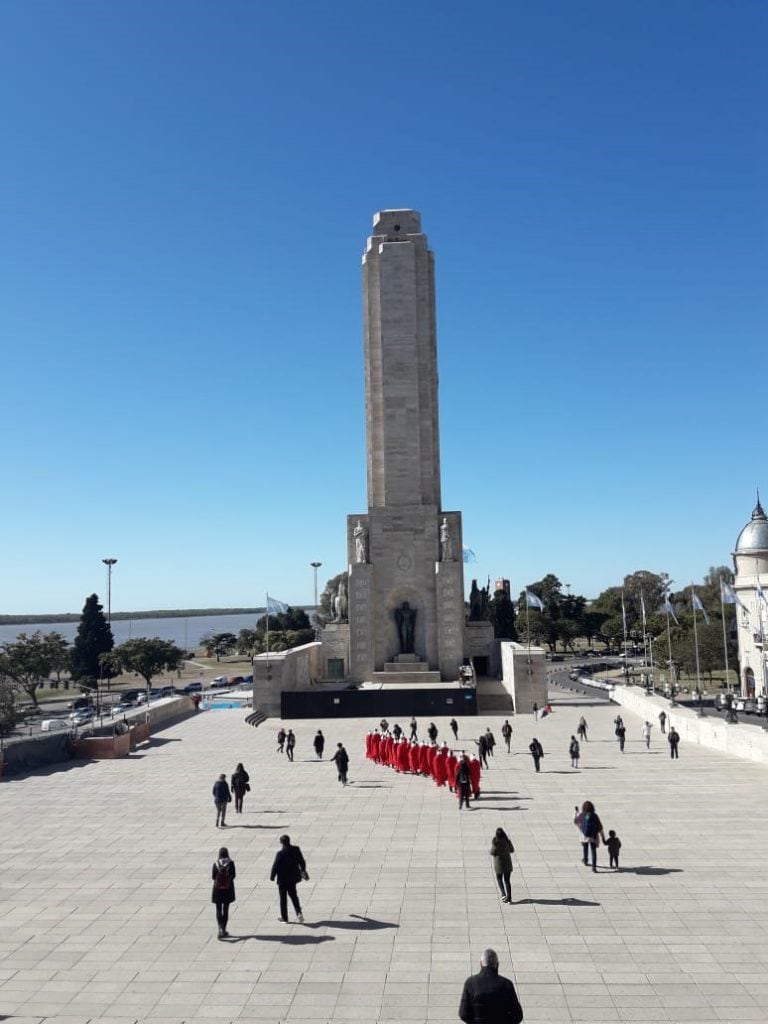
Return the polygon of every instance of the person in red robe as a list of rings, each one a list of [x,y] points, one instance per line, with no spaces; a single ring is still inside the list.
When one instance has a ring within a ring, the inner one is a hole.
[[[434,761],[439,749],[436,744],[431,744],[427,749],[428,773],[430,777],[434,778]]]
[[[448,755],[446,761],[447,775],[447,779],[450,790],[453,791],[455,786],[456,767],[459,760],[452,749]]]
[[[437,751],[433,761],[433,777],[435,782],[438,787],[444,786],[446,781],[447,775],[446,756],[444,750],[441,749]]]
[[[398,756],[397,763],[398,771],[406,773],[409,771],[410,763],[408,744],[408,742],[403,738],[398,746]]]
[[[413,774],[418,773],[418,743],[409,743],[408,746],[409,769]]]

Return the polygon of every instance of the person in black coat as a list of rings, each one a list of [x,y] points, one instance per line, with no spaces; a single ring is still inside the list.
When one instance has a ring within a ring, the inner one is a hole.
[[[225,817],[228,803],[232,800],[231,792],[226,781],[226,775],[222,773],[214,784],[212,792],[216,809],[216,826],[226,827]]]
[[[236,900],[234,882],[236,874],[235,863],[230,859],[227,847],[221,847],[217,858],[212,867],[212,878],[213,882],[211,902],[215,904],[219,939],[228,937],[227,927],[230,904]]]
[[[313,744],[316,754],[319,759],[322,759],[325,743],[325,739],[321,730],[318,730],[314,738]]]
[[[536,737],[534,738],[529,746],[529,750],[533,759],[536,773],[540,771],[540,763],[541,759],[544,755],[543,747]]]
[[[231,777],[230,784],[231,790],[234,795],[235,809],[236,813],[242,813],[243,805],[243,800],[246,792],[250,790],[249,779],[249,774],[244,768],[243,763],[238,763],[235,771]]]
[[[498,956],[494,950],[486,949],[482,954],[480,972],[467,979],[464,986],[459,1009],[459,1017],[466,1024],[520,1024],[523,1019],[523,1012],[512,981],[498,974]]]
[[[332,759],[335,762],[338,774],[338,779],[345,787],[347,784],[347,775],[349,763],[349,757],[342,743],[338,743],[336,751]]]
[[[308,876],[306,872],[306,863],[299,846],[292,846],[289,835],[281,835],[280,840],[281,847],[276,856],[271,869],[270,880],[277,881],[280,901],[280,921],[287,924],[287,899],[289,895],[299,922],[303,924],[304,920],[296,888],[297,884],[303,879]]]

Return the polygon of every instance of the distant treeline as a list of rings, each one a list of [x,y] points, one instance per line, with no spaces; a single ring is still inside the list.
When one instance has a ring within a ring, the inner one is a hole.
[[[129,620],[171,618],[185,618],[211,616],[239,615],[254,614],[262,615],[266,613],[266,608],[262,606],[253,608],[226,608],[155,610],[127,612],[111,612],[112,621],[123,620]],[[0,615],[0,625],[20,625],[33,623],[50,624],[76,622],[80,621],[80,613]]]

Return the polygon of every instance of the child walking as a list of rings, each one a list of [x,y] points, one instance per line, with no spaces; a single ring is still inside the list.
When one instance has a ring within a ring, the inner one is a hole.
[[[614,830],[609,830],[608,837],[604,844],[608,847],[609,857],[609,867],[619,870],[619,852],[621,848],[621,841]]]

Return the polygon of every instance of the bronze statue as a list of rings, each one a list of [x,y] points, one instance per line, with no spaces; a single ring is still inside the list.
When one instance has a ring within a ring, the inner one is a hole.
[[[404,601],[400,607],[395,609],[394,615],[397,626],[400,645],[400,653],[406,654],[410,653],[414,653],[414,640],[416,609],[412,609],[407,601]]]

